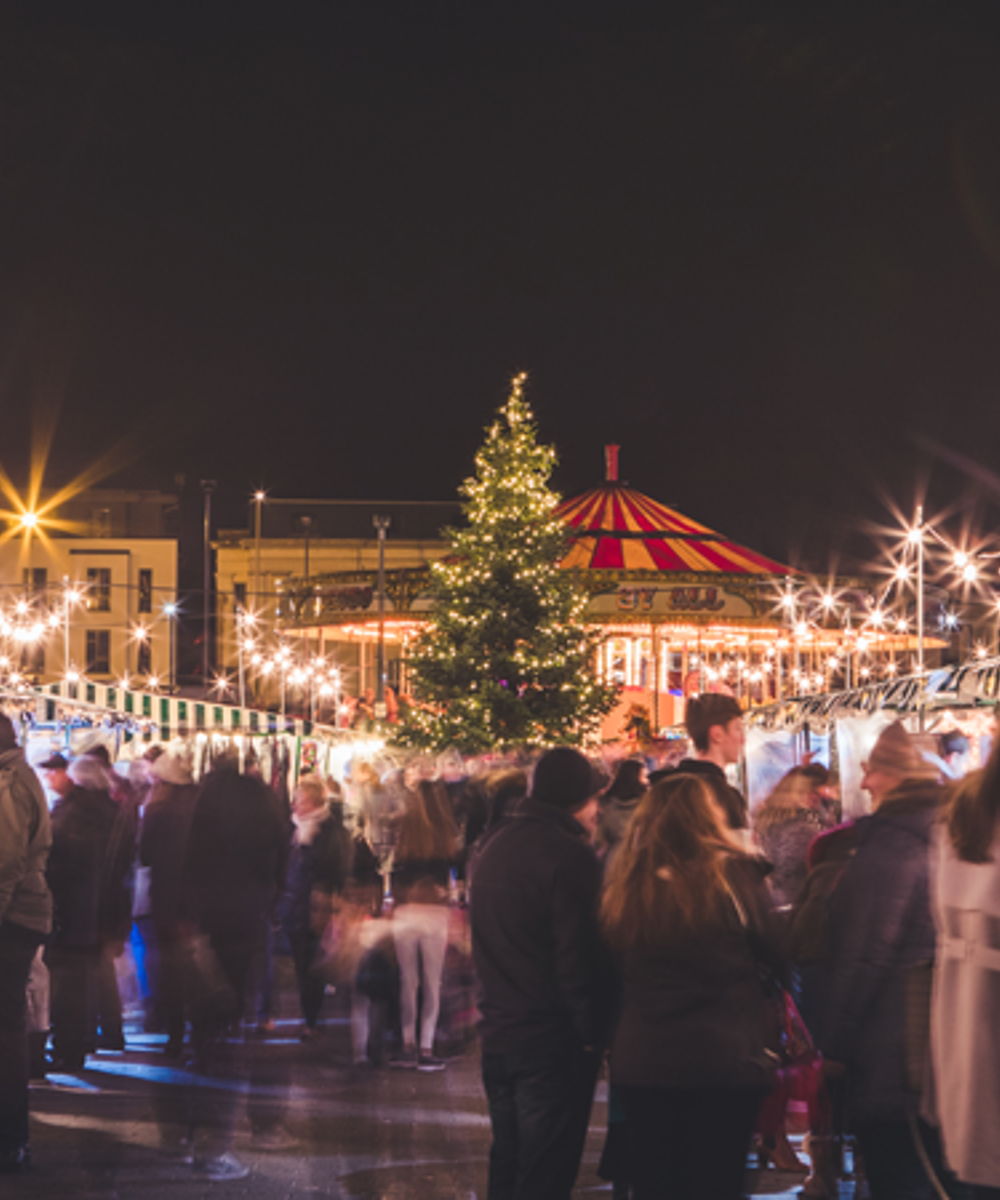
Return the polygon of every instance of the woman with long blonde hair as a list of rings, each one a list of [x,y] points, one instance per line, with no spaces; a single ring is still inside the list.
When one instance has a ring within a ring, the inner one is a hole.
[[[741,1198],[745,1158],[757,1113],[772,1078],[774,1065],[773,1008],[761,982],[762,969],[784,978],[785,970],[760,860],[740,849],[712,792],[699,778],[679,773],[654,785],[639,803],[610,872],[600,911],[605,935],[618,960],[622,978],[622,1005],[611,1053],[611,1078],[625,1109],[630,1172],[635,1200],[698,1196],[710,1200]]]
[[[406,808],[397,821],[392,887],[395,900],[392,928],[400,974],[400,1003],[403,1046],[401,1055],[389,1065],[426,1071],[440,1070],[446,1064],[433,1053],[440,1002],[440,990],[447,944],[449,913],[449,876],[458,859],[459,837],[445,790],[440,783],[422,779],[405,792]],[[422,1005],[419,1047],[417,1043],[417,992],[422,986]]]

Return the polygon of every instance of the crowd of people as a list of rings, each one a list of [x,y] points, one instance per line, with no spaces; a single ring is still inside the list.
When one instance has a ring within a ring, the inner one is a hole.
[[[239,1024],[270,1030],[275,955],[284,950],[294,967],[305,1042],[324,1037],[323,1008],[331,983],[349,996],[353,1069],[440,1072],[471,1022],[444,1011],[449,955],[470,933],[484,1086],[491,1122],[489,1200],[568,1199],[580,1166],[598,1074],[608,1064],[608,1129],[599,1170],[616,1197],[743,1197],[748,1156],[755,1146],[759,1168],[801,1172],[804,1197],[833,1200],[852,1148],[856,1196],[1000,1198],[1000,1049],[996,1021],[1000,965],[1000,749],[967,777],[969,744],[954,734],[934,742],[893,723],[882,731],[864,767],[871,815],[843,822],[834,775],[813,761],[794,767],[752,813],[732,780],[743,751],[743,714],[733,698],[714,694],[690,699],[685,717],[692,751],[665,766],[634,755],[610,772],[575,749],[556,746],[533,761],[490,761],[471,777],[459,755],[412,759],[391,772],[358,762],[345,786],[306,773],[285,806],[250,767],[224,756],[196,783],[182,745],[153,746],[121,776],[99,742],[71,760],[55,753],[39,765],[52,808],[8,718],[0,714],[0,1172],[17,1172],[28,1164],[28,1076],[83,1068],[88,1053],[125,1047],[117,968],[127,947],[138,969],[147,1027],[164,1032],[163,1055],[201,1075],[254,1069],[236,1061]],[[235,1102],[195,1090],[178,1146],[204,1178],[233,1179],[247,1172],[229,1149]],[[249,1112],[261,1145],[278,1148],[289,1139],[274,1105]],[[790,1106],[808,1114],[805,1164],[787,1137]]]

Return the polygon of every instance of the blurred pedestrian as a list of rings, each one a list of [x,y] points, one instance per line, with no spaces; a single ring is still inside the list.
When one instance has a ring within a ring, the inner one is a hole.
[[[776,907],[788,910],[799,894],[807,876],[807,854],[809,846],[818,834],[833,824],[819,807],[820,796],[811,779],[802,768],[795,767],[783,777],[753,814],[753,833],[762,853],[772,867],[768,880]]]
[[[351,838],[343,823],[342,806],[330,807],[324,785],[317,775],[301,777],[293,795],[292,818],[294,826],[283,893],[279,905],[279,916],[292,952],[304,1022],[302,1041],[319,1037],[318,1020],[325,991],[325,980],[313,970],[317,947],[336,898],[344,889],[350,875],[352,855]]]
[[[639,805],[608,879],[601,907],[604,932],[618,959],[623,982],[621,1010],[611,1049],[611,1079],[624,1107],[634,1200],[700,1197],[737,1200],[742,1196],[746,1156],[757,1113],[773,1078],[775,1043],[774,1010],[762,986],[762,974],[783,981],[787,975],[760,860],[744,852],[706,781],[680,772],[654,785]]]
[[[259,777],[240,775],[236,755],[223,756],[203,780],[191,822],[182,876],[202,937],[195,947],[193,973],[195,977],[194,1040],[198,1070],[203,1074],[232,1076],[245,1070],[239,1038],[254,961],[264,943],[284,879],[287,841],[286,823],[278,800]],[[244,1178],[248,1170],[231,1152],[235,1096],[221,1090],[201,1088],[192,1123],[201,1130],[202,1143],[195,1147],[195,1173],[213,1180]],[[268,1108],[268,1097],[251,1086],[249,1093],[251,1125],[255,1135],[272,1136],[276,1146],[282,1134]],[[231,1029],[237,1040],[232,1044],[226,1036]]]
[[[14,726],[6,714],[0,714],[0,1174],[19,1174],[30,1162],[28,1109],[29,1103],[26,1021],[26,989],[35,952],[51,929],[52,901],[44,872],[51,842],[49,810],[41,787],[17,743]]]
[[[856,822],[856,849],[831,894],[828,908],[829,990],[822,1045],[828,1073],[847,1073],[854,1124],[873,1200],[931,1197],[931,1183],[924,1163],[942,1167],[936,1131],[915,1117],[921,1082],[908,1069],[908,1061],[921,1049],[910,1040],[917,1034],[908,1017],[921,1003],[927,1007],[936,940],[928,896],[928,850],[933,828],[940,815],[942,794],[933,748],[912,737],[898,720],[882,731],[864,767],[862,787],[870,793],[874,813]]]
[[[114,834],[119,811],[107,789],[107,773],[102,764],[90,756],[80,756],[68,768],[73,788],[54,805],[52,812],[52,848],[48,859],[47,878],[54,904],[54,928],[47,955],[52,987],[53,1067],[71,1071],[82,1069],[86,1055],[96,1048],[100,958],[118,928],[123,906],[128,909],[122,860],[115,858]]]
[[[545,752],[535,768],[530,797],[488,833],[476,857],[470,904],[473,953],[480,989],[482,1068],[493,1133],[489,1169],[488,1200],[569,1200],[585,1141],[598,1065],[607,1030],[608,976],[596,924],[601,871],[590,841],[596,819],[599,784],[589,761],[573,748],[559,747]]]
[[[149,871],[149,903],[159,961],[159,986],[158,1005],[168,1037],[164,1052],[167,1057],[181,1058],[185,1033],[185,1007],[189,997],[189,960],[194,911],[184,880],[184,866],[189,834],[198,797],[188,757],[175,749],[158,757],[152,765],[155,783],[143,816],[139,850],[140,863]]]
[[[938,939],[931,1014],[932,1087],[924,1106],[926,1116],[940,1126],[946,1160],[959,1179],[975,1188],[968,1193],[977,1200],[1000,1200],[1000,919],[1000,743],[996,743],[985,768],[967,777],[954,791],[934,847],[932,905]]]
[[[631,758],[619,763],[612,782],[601,797],[596,840],[598,851],[605,856],[606,869],[618,848],[627,825],[649,785],[649,776],[646,764],[643,759]]]
[[[440,1008],[440,994],[448,934],[450,875],[459,859],[460,839],[446,791],[440,783],[422,779],[406,791],[406,809],[397,822],[392,888],[395,901],[392,929],[400,976],[401,1054],[389,1065],[435,1072],[446,1064],[434,1054],[434,1041]],[[420,1034],[417,1040],[417,1008],[418,988],[421,993]]]

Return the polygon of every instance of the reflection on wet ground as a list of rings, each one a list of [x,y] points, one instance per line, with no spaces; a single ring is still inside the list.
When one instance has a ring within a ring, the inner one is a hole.
[[[80,1074],[55,1076],[32,1089],[32,1145],[35,1165],[27,1176],[5,1181],[4,1194],[53,1200],[157,1200],[161,1197],[243,1196],[259,1200],[293,1200],[297,1197],[326,1196],[366,1200],[485,1200],[489,1121],[479,1079],[478,1052],[473,1044],[441,1074],[352,1068],[347,1017],[335,1017],[325,1024],[325,1037],[307,1044],[299,1043],[297,1021],[279,1021],[274,1036],[261,1039],[250,1033],[235,1060],[241,1064],[237,1077],[204,1079],[163,1059],[164,1038],[127,1027],[127,1051],[97,1053]],[[196,1177],[191,1160],[229,1125],[232,1153],[252,1169],[245,1179],[211,1183]],[[591,1129],[575,1196],[610,1195],[610,1186],[595,1175],[604,1135],[606,1088],[602,1082],[595,1102]],[[756,1194],[795,1197],[802,1178],[772,1173],[750,1181]],[[202,1126],[189,1141],[190,1113],[199,1113]]]

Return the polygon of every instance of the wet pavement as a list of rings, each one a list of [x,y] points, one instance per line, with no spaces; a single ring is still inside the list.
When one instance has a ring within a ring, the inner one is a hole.
[[[357,1200],[485,1200],[489,1126],[474,1042],[439,1074],[352,1068],[347,1013],[333,1013],[320,1040],[303,1044],[298,1039],[300,1024],[292,1016],[279,1020],[275,1033],[238,1047],[239,1077],[204,1080],[164,1059],[162,1036],[142,1034],[134,1023],[126,1024],[126,1052],[100,1052],[87,1060],[87,1069],[72,1076],[52,1076],[32,1089],[32,1167],[24,1176],[3,1180],[3,1196],[114,1200],[240,1196],[263,1200],[291,1200],[328,1196]],[[214,1183],[197,1178],[189,1157],[219,1148],[210,1129],[198,1133],[194,1147],[184,1143],[191,1104],[223,1117],[232,1130],[232,1152],[251,1169],[247,1178]],[[595,1176],[605,1132],[606,1085],[599,1086],[575,1197],[610,1196],[610,1185]],[[802,1177],[770,1172],[747,1177],[754,1194],[794,1197]]]

